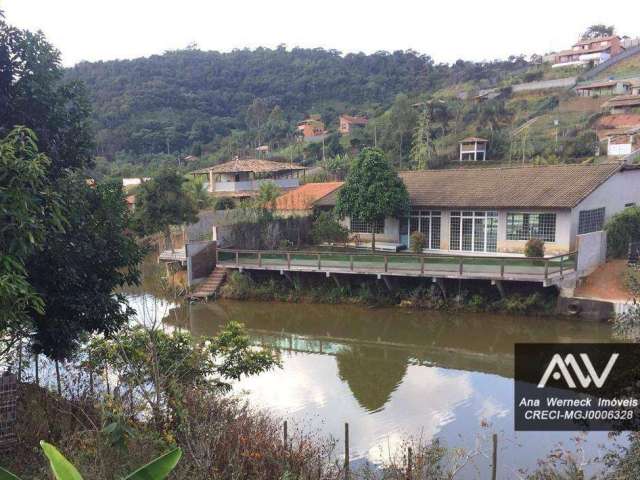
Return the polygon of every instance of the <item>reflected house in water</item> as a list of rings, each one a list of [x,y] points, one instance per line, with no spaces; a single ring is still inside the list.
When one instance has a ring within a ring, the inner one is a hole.
[[[306,168],[292,163],[260,159],[238,159],[236,156],[235,160],[190,172],[195,176],[205,176],[208,192],[216,196],[220,196],[236,198],[245,198],[255,196],[263,183],[271,182],[281,189],[285,190],[296,188],[300,185],[300,179],[304,177]]]

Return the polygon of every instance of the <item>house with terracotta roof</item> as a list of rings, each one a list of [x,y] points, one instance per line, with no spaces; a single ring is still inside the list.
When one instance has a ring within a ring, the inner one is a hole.
[[[350,134],[354,128],[360,128],[365,126],[368,124],[368,120],[366,117],[358,116],[353,116],[344,114],[339,116],[339,132],[342,134]]]
[[[454,169],[400,172],[400,177],[406,185],[410,199],[410,209],[405,216],[370,224],[355,218],[344,218],[344,225],[363,242],[370,238],[373,231],[376,235],[376,241],[397,244],[410,248],[410,235],[416,231],[422,232],[426,240],[426,251],[445,253],[481,255],[504,254],[522,255],[527,241],[533,237],[545,241],[545,255],[561,254],[576,250],[583,241],[595,242],[602,254],[603,226],[608,219],[628,206],[640,203],[640,171],[638,167],[616,163],[604,163],[596,165],[565,165],[470,169]],[[335,205],[339,189],[315,202],[317,208],[331,208]],[[597,233],[596,239],[585,237]]]
[[[607,156],[626,156],[640,147],[640,134],[637,133],[640,131],[640,114],[619,114],[617,115],[607,115],[598,119],[595,126],[596,132],[599,142],[606,143]]]
[[[342,186],[344,182],[324,182],[322,183],[306,183],[293,190],[287,192],[277,198],[275,208],[278,215],[285,216],[302,216],[311,214],[316,203]]]
[[[606,61],[610,58],[623,52],[625,48],[622,44],[620,37],[614,35],[610,36],[603,36],[591,39],[583,39],[574,44],[571,49],[559,52],[554,55],[553,68],[560,67],[591,64],[597,65]]]
[[[576,94],[579,96],[589,96],[587,97],[603,96],[622,95],[631,94],[633,83],[629,80],[607,80],[605,81],[600,81],[581,84],[575,87]]]
[[[321,119],[319,115],[313,115],[308,118],[302,121],[297,124],[297,130],[302,136],[305,141],[313,142],[314,141],[321,141],[327,133],[325,126]]]
[[[287,162],[279,162],[262,159],[240,159],[236,157],[234,160],[190,172],[195,176],[206,176],[207,191],[217,196],[223,196],[241,198],[254,196],[259,190],[261,185],[268,182],[272,182],[282,189],[293,189],[298,187],[300,183],[300,178],[304,176],[306,168],[302,166]]]
[[[602,104],[602,108],[609,110],[611,114],[626,113],[636,113],[640,112],[640,95],[622,95],[611,98]]]
[[[488,140],[477,137],[467,137],[459,142],[459,161],[484,161],[486,160]]]

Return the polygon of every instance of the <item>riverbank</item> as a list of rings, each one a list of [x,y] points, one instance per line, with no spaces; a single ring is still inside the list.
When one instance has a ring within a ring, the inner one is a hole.
[[[557,291],[553,288],[542,288],[534,284],[504,285],[501,290],[485,281],[471,281],[443,280],[437,283],[427,282],[422,279],[398,279],[392,284],[364,276],[354,276],[347,281],[327,278],[323,275],[305,275],[287,276],[262,272],[242,273],[234,271],[229,274],[226,284],[221,288],[221,297],[226,299],[272,301],[297,303],[352,304],[368,306],[393,306],[441,311],[458,311],[521,314],[536,316],[544,316],[553,314],[557,300]]]

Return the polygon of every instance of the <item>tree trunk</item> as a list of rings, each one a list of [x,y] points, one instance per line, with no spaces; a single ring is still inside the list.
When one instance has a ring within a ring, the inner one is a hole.
[[[372,251],[375,251],[375,232],[372,231]]]

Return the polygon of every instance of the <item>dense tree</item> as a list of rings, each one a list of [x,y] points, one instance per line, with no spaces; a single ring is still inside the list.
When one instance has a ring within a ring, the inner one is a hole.
[[[2,350],[9,348],[19,339],[25,337],[30,333],[29,320],[29,312],[44,313],[44,303],[29,281],[25,263],[29,257],[43,248],[48,230],[55,228],[61,230],[64,221],[58,196],[50,188],[46,177],[49,160],[37,150],[34,133],[24,128],[16,128],[4,139],[0,140],[0,340],[3,344]]]
[[[134,216],[134,226],[139,235],[151,235],[157,233],[164,233],[166,248],[173,249],[171,238],[171,226],[197,222],[197,207],[192,196],[187,193],[183,187],[186,179],[178,174],[175,169],[165,168],[154,178],[140,185],[136,199],[136,208]]]
[[[615,27],[612,25],[608,26],[604,24],[595,24],[588,27],[586,31],[581,35],[581,39],[584,40],[592,39],[605,36],[609,36],[613,35],[615,31]]]
[[[30,339],[32,349],[56,359],[70,356],[85,332],[111,333],[132,315],[121,295],[114,294],[114,290],[124,284],[137,281],[140,252],[133,239],[126,234],[128,218],[121,187],[112,185],[91,187],[82,171],[92,163],[93,143],[88,104],[81,84],[63,82],[58,52],[49,44],[41,33],[35,34],[9,26],[0,17],[0,102],[3,108],[0,118],[0,132],[8,132],[16,125],[24,125],[35,132],[35,136],[22,131],[19,142],[1,153],[8,169],[0,172],[6,181],[19,170],[24,176],[2,193],[10,196],[14,187],[22,187],[22,195],[11,200],[2,215],[9,219],[3,241],[14,245],[26,245],[28,253],[23,262],[26,276],[31,287],[43,303],[40,308],[32,302],[20,330]],[[58,207],[61,213],[60,221],[50,221],[56,217],[51,214]],[[34,178],[37,169],[44,169],[44,178]],[[37,149],[46,154],[48,162],[37,156]],[[29,205],[30,200],[37,199],[37,207],[34,211]],[[35,226],[44,228],[44,232],[29,232]],[[29,223],[15,223],[18,218],[27,219]],[[39,225],[38,215],[46,220]],[[2,305],[7,301],[3,290]],[[37,215],[29,219],[29,211]],[[55,199],[48,194],[55,191]]]
[[[328,127],[336,126],[338,115],[346,111],[374,111],[388,108],[397,94],[404,92],[410,96],[442,87],[449,83],[472,81],[495,81],[528,64],[521,58],[492,62],[458,62],[454,66],[436,65],[430,57],[412,51],[382,52],[371,54],[342,54],[336,51],[280,47],[275,49],[237,50],[227,53],[189,49],[130,60],[88,63],[82,62],[66,72],[68,79],[85,81],[94,106],[99,153],[112,159],[118,151],[128,151],[137,155],[167,152],[167,127],[173,127],[170,137],[170,152],[189,152],[194,143],[208,145],[210,151],[222,148],[221,142],[235,131],[253,132],[242,146],[257,142],[259,129],[261,141],[284,142],[283,132],[288,132],[310,112],[319,112]],[[271,118],[277,105],[284,115],[286,129],[281,118]],[[404,132],[403,144],[407,145],[414,126]],[[409,147],[404,146],[406,156]]]
[[[111,334],[123,325],[135,313],[127,305],[124,295],[115,291],[120,287],[139,282],[139,264],[143,257],[131,233],[127,234],[129,221],[127,208],[121,186],[117,184],[100,184],[95,187],[89,186],[82,175],[74,174],[57,180],[52,187],[64,198],[65,231],[49,235],[42,249],[31,257],[27,265],[30,280],[45,302],[45,311],[31,313],[34,324],[33,349],[38,353],[43,353],[51,358],[64,359],[73,353],[85,332]]]
[[[94,148],[92,132],[90,126],[90,109],[83,84],[76,81],[62,82],[63,72],[60,66],[60,54],[52,45],[48,43],[42,33],[34,33],[12,27],[0,15],[0,113],[0,136],[4,136],[17,125],[27,126],[37,134],[39,148],[51,161],[50,172],[56,174],[64,168],[81,168],[90,163]]]
[[[382,151],[374,148],[365,148],[360,154],[354,163],[347,177],[344,185],[339,191],[335,209],[338,216],[355,218],[370,224],[381,221],[390,216],[399,216],[407,211],[409,204],[408,194],[404,184],[386,160]],[[375,232],[372,228],[372,249],[375,249]]]

